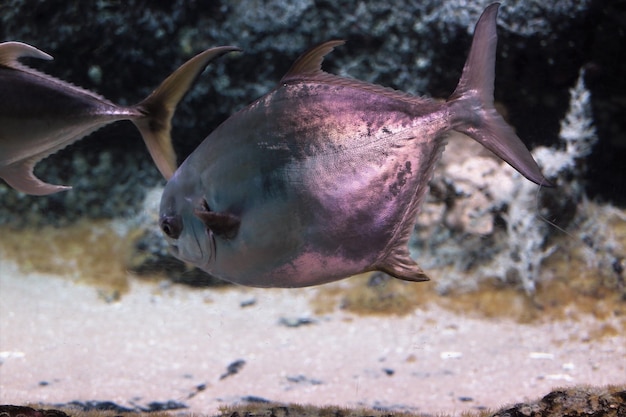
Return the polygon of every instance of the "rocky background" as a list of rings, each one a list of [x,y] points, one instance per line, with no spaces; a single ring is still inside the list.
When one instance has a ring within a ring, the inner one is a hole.
[[[449,146],[417,225],[413,248],[425,269],[454,267],[439,284],[441,292],[467,281],[464,276],[494,276],[533,292],[540,264],[560,246],[565,253],[572,248],[549,238],[574,223],[569,242],[589,247],[591,262],[611,278],[611,287],[625,293],[624,214],[580,206],[587,197],[611,205],[626,206],[626,102],[626,61],[621,59],[626,43],[626,2],[603,0],[565,0],[552,3],[516,0],[503,2],[499,15],[499,52],[496,71],[496,102],[528,146],[543,151],[537,158],[559,185],[557,191],[538,191],[531,183],[481,172],[495,163],[481,153],[467,154],[474,143],[464,138],[461,146]],[[0,41],[17,40],[36,46],[56,57],[52,62],[27,61],[30,66],[99,93],[118,104],[132,104],[141,100],[175,68],[199,51],[219,45],[237,45],[245,52],[227,55],[209,66],[179,107],[173,121],[173,136],[180,163],[223,119],[272,89],[299,54],[314,44],[330,39],[347,39],[347,43],[327,57],[325,70],[413,93],[445,98],[454,90],[464,63],[475,23],[488,1],[327,1],[321,0],[279,1],[106,1],[82,2],[17,0],[0,2]],[[25,196],[0,183],[0,226],[16,227],[49,225],[66,226],[82,219],[122,218],[141,231],[131,233],[134,248],[127,267],[136,272],[168,271],[170,278],[206,281],[169,256],[155,219],[163,180],[150,159],[138,132],[130,122],[121,122],[106,127],[37,164],[36,175],[48,182],[72,185],[74,190],[45,197]],[[563,136],[567,128],[590,148],[576,154]],[[472,272],[490,262],[478,275]]]
[[[434,276],[439,293],[446,294],[453,288],[477,286],[480,279],[490,276],[532,294],[542,261],[552,256],[551,269],[576,272],[556,281],[556,298],[565,298],[562,288],[592,295],[594,301],[612,294],[622,308],[626,295],[626,163],[626,59],[626,3],[622,0],[504,1],[499,14],[499,52],[496,71],[496,100],[523,140],[537,152],[540,163],[548,161],[560,187],[554,192],[506,177],[486,177],[480,172],[496,163],[478,149],[470,159],[454,152],[474,145],[467,138],[444,154],[446,165],[434,177],[432,191],[419,219],[413,244],[421,265],[428,271],[446,270],[445,277]],[[52,62],[27,61],[30,66],[103,95],[119,105],[139,102],[173,70],[197,52],[218,45],[239,45],[245,52],[230,54],[212,63],[180,106],[173,120],[175,145],[181,162],[222,120],[271,89],[299,54],[312,45],[333,38],[347,39],[347,44],[332,53],[325,63],[326,70],[409,92],[445,98],[454,90],[464,62],[476,20],[489,1],[435,0],[376,1],[338,0],[161,1],[127,0],[66,1],[5,0],[0,3],[0,41],[16,40],[28,43],[56,57]],[[58,262],[75,269],[74,265],[54,253],[74,238],[84,253],[72,246],[72,255],[97,264],[106,280],[113,274],[111,258],[98,254],[129,255],[120,271],[152,272],[167,270],[169,279],[207,284],[207,276],[168,257],[155,217],[163,180],[152,163],[137,131],[130,122],[120,122],[105,128],[39,163],[36,175],[49,182],[72,185],[74,190],[45,197],[24,196],[0,183],[0,227],[33,229],[32,242],[21,237],[15,254],[29,260],[29,247],[49,245],[50,239],[42,239],[39,228],[45,225],[68,226],[88,218],[87,229],[62,229],[54,235],[57,248],[46,248]],[[569,414],[558,408],[567,403],[558,391],[539,401],[504,409],[494,415],[536,415],[554,409],[554,415],[619,414],[625,397],[622,388],[609,393],[567,393],[567,397],[579,401]],[[91,220],[115,218],[138,225],[137,231],[115,230],[133,246],[92,226]],[[566,114],[582,139],[594,137],[591,153],[576,154],[568,149]],[[372,277],[367,290],[381,288]],[[488,182],[486,188],[473,180],[478,176]],[[601,204],[584,204],[588,196]],[[591,119],[594,132],[585,132]]]
[[[336,37],[349,41],[327,58],[326,70],[418,94],[447,97],[454,89],[464,62],[476,19],[489,1],[326,1],[322,0],[276,1],[104,1],[84,2],[13,0],[0,3],[0,40],[19,40],[33,45],[55,56],[54,62],[27,62],[43,71],[99,93],[119,104],[132,104],[143,98],[169,73],[196,52],[218,45],[238,45],[245,53],[224,57],[209,67],[175,114],[173,137],[181,162],[213,128],[236,110],[269,91],[301,52],[314,44]],[[622,1],[568,0],[551,3],[521,0],[504,2],[499,15],[499,50],[495,99],[503,105],[510,121],[529,146],[556,144],[560,121],[568,108],[568,89],[574,85],[581,66],[586,68],[586,82],[591,91],[595,124],[600,139],[589,160],[588,195],[626,205],[626,133],[624,114],[626,95],[626,61],[617,58],[625,53],[626,9]],[[65,224],[82,217],[117,217],[137,212],[148,187],[164,183],[150,161],[139,135],[132,124],[123,122],[107,127],[44,161],[37,168],[37,175],[50,182],[74,185],[73,191],[42,198],[26,197],[0,184],[0,223],[15,225],[39,223]]]

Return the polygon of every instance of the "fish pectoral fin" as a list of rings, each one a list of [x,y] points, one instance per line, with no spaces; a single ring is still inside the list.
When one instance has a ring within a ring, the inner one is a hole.
[[[5,167],[0,168],[0,176],[8,185],[17,190],[26,194],[42,196],[71,189],[72,187],[68,186],[54,185],[43,182],[34,175],[33,168],[38,159],[31,159],[18,162]]]
[[[199,218],[205,225],[209,229],[215,234],[227,239],[231,239],[235,237],[240,225],[240,218],[237,216],[227,212],[217,212],[210,210],[205,200],[201,206],[201,207],[195,209],[194,212],[195,216]]]
[[[391,254],[387,256],[381,264],[377,265],[375,269],[386,273],[394,277],[402,280],[416,282],[427,281],[431,279],[426,274],[410,256],[408,250],[405,248],[398,248],[397,246]]]
[[[24,66],[18,62],[18,58],[27,57],[49,60],[53,60],[52,56],[30,45],[19,42],[5,42],[0,44],[0,65],[16,69],[23,69]]]

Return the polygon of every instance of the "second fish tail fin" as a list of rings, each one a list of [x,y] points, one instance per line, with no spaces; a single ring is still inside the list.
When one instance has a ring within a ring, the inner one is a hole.
[[[171,120],[178,104],[201,73],[212,60],[226,53],[241,50],[232,46],[222,46],[206,50],[187,61],[169,76],[145,99],[135,106],[144,116],[131,120],[139,129],[152,158],[162,175],[167,179],[171,178],[177,167],[176,162],[176,157],[171,138]]]
[[[512,127],[508,125],[494,107],[494,88],[496,49],[497,45],[496,20],[499,3],[493,3],[485,9],[476,26],[470,51],[463,70],[461,78],[456,89],[448,100],[453,121],[453,128],[473,138],[505,161],[529,180],[543,186],[548,186],[552,185],[543,175],[539,167],[527,148],[514,131]]]

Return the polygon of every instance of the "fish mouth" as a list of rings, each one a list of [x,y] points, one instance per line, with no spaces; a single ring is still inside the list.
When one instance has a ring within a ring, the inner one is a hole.
[[[183,234],[175,241],[170,242],[169,250],[172,255],[183,261],[205,270],[215,261],[216,248],[215,239],[212,233],[208,230],[199,222],[192,218],[187,227],[183,228]]]

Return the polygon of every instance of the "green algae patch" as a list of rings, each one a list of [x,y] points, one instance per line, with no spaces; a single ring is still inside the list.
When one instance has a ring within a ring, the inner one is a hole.
[[[519,323],[530,323],[548,320],[578,319],[589,315],[599,320],[618,319],[620,329],[611,326],[592,332],[593,339],[607,337],[626,330],[626,296],[622,282],[616,273],[591,267],[582,260],[572,256],[565,258],[559,250],[545,263],[551,278],[537,284],[534,294],[528,294],[518,286],[496,279],[486,279],[480,282],[472,289],[448,290],[444,295],[437,291],[435,281],[412,283],[384,277],[377,273],[358,275],[340,283],[321,286],[311,301],[312,308],[318,314],[326,314],[338,309],[358,315],[378,315],[401,316],[412,314],[417,308],[426,308],[430,304],[435,304],[458,314],[478,318],[497,319],[501,318],[514,320]]]
[[[14,261],[22,273],[40,273],[56,275],[75,282],[96,286],[107,300],[115,299],[129,290],[130,275],[125,265],[125,261],[129,248],[129,242],[124,234],[115,231],[110,222],[104,221],[88,221],[84,220],[70,226],[59,228],[48,226],[15,230],[5,226],[1,227],[0,253],[4,259]]]
[[[405,316],[433,304],[470,317],[494,319],[505,318],[521,323],[531,323],[544,320],[577,319],[590,315],[599,320],[617,319],[605,327],[594,329],[588,336],[593,340],[626,332],[626,291],[624,283],[625,270],[626,223],[621,216],[613,215],[598,220],[606,223],[613,235],[613,253],[610,257],[597,255],[592,244],[564,234],[553,242],[558,248],[542,263],[542,281],[537,283],[534,293],[528,294],[517,284],[500,277],[488,278],[462,288],[449,288],[444,292],[438,289],[437,282],[448,273],[460,273],[449,269],[431,270],[433,281],[416,283],[397,280],[380,273],[363,274],[338,282],[316,287],[310,305],[316,314],[327,314],[339,309],[354,315]],[[192,287],[209,285],[207,280],[197,281],[189,278],[195,270],[181,271],[177,280],[164,268],[137,275],[133,266],[138,255],[137,242],[143,232],[141,228],[122,227],[111,221],[90,221],[84,220],[63,228],[47,227],[15,229],[5,225],[0,227],[0,252],[4,259],[14,261],[21,271],[58,275],[72,281],[97,287],[105,300],[112,301],[128,292],[133,278],[157,282],[169,276],[172,281]],[[477,278],[469,270],[466,280],[470,283]],[[228,291],[232,286],[223,286]]]
[[[542,263],[541,276],[532,293],[526,292],[520,282],[502,277],[479,278],[480,271],[474,270],[466,271],[463,285],[439,290],[436,283],[448,274],[460,274],[450,267],[428,270],[433,281],[415,283],[386,278],[377,273],[365,274],[350,278],[341,283],[322,286],[312,301],[312,306],[315,312],[322,314],[338,309],[359,315],[380,315],[401,316],[413,313],[415,309],[424,307],[431,303],[465,316],[492,319],[504,318],[513,320],[519,323],[530,323],[551,320],[571,319],[576,320],[588,315],[602,321],[614,318],[618,322],[592,331],[588,337],[594,340],[626,332],[626,212],[618,209],[598,210],[598,216],[583,221],[593,223],[598,228],[598,233],[592,233],[594,229],[587,226],[581,228],[585,233],[564,233],[553,238],[551,243],[556,248]]]
[[[349,278],[341,283],[321,286],[311,302],[314,311],[318,314],[323,314],[331,312],[338,307],[348,312],[360,315],[388,315],[403,316],[409,314],[419,306],[425,304],[428,300],[432,283],[412,283],[395,279],[381,273],[362,274]]]

